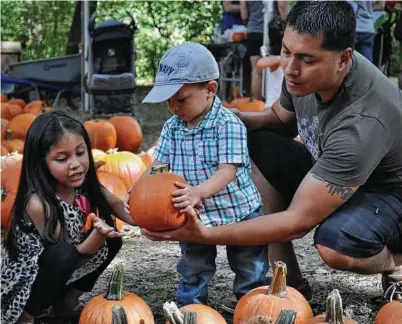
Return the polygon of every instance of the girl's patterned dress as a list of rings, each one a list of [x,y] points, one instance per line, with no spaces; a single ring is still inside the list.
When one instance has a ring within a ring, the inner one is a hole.
[[[22,313],[29,298],[31,289],[39,270],[39,262],[40,256],[45,249],[39,234],[33,223],[25,223],[32,228],[32,233],[25,233],[17,227],[16,234],[16,243],[19,253],[17,261],[11,260],[5,250],[3,255],[1,269],[1,314],[2,322],[7,323],[15,323]],[[60,204],[63,210],[65,221],[65,225],[68,233],[69,243],[77,246],[83,242],[88,235],[88,232],[81,232],[85,222],[89,204],[86,197],[77,193],[75,205],[71,205],[58,198]],[[67,285],[79,279],[98,268],[106,260],[108,252],[107,246],[105,242],[91,260],[81,267],[76,269],[67,283]],[[45,313],[49,312],[48,308]]]

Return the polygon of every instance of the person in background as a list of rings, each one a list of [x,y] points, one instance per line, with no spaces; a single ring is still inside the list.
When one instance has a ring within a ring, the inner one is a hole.
[[[244,24],[241,18],[240,11],[240,1],[222,1],[223,11],[223,17],[222,21],[221,32],[222,34],[228,29],[232,28],[232,26],[237,25],[244,25]]]

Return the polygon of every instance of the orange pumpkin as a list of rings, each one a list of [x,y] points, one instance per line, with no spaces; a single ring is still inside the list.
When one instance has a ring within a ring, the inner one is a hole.
[[[98,181],[110,192],[118,198],[124,201],[127,193],[127,190],[124,184],[121,179],[117,176],[109,172],[105,171],[97,171],[97,173]],[[115,217],[115,221],[116,229],[120,231],[123,227],[125,223],[121,220],[119,218]]]
[[[152,154],[154,148],[152,148],[146,152],[141,151],[138,155],[141,159],[147,168],[149,168],[155,160],[155,159]],[[150,150],[153,149],[152,151]]]
[[[20,175],[21,171],[21,165],[15,165],[8,167],[6,171],[3,169],[1,173],[1,228],[6,228],[10,225],[9,222],[11,211],[13,207],[17,192],[18,188]]]
[[[186,215],[173,206],[171,193],[178,189],[174,184],[175,182],[186,183],[185,179],[178,175],[169,173],[159,173],[154,175],[145,176],[135,183],[130,193],[129,202],[131,216],[136,224],[141,227],[154,231],[161,231],[179,228],[185,224],[187,220]]]
[[[87,131],[90,138],[92,148],[99,149],[105,151],[116,147],[117,140],[117,136],[116,131],[112,123],[106,120],[89,120],[84,123],[84,126]]]
[[[5,135],[5,139],[2,142],[2,146],[6,148],[9,152],[17,152],[22,154],[24,149],[24,141],[20,139],[12,139],[12,131],[9,129],[8,128]]]
[[[36,115],[38,115],[46,112],[51,110],[53,108],[45,104],[46,103],[40,100],[36,100],[29,103],[24,107],[24,113],[30,113]]]
[[[135,153],[138,151],[142,144],[143,138],[142,130],[140,125],[136,119],[130,116],[115,116],[109,119],[115,128],[117,135],[117,142],[116,146],[119,150],[123,151],[127,151]]]
[[[125,185],[128,191],[134,183],[145,172],[146,168],[140,157],[137,156],[133,153],[124,151],[120,152],[116,149],[107,150],[107,154],[105,156],[97,157],[95,158],[95,162],[100,160],[105,162],[105,164],[99,167],[98,171],[107,171],[113,173],[121,179]]]
[[[313,317],[313,313],[309,304],[305,299],[302,294],[292,287],[286,287],[286,274],[287,272],[286,265],[280,261],[275,263],[274,275],[270,286],[260,287],[252,290],[242,297],[237,304],[234,314],[234,324],[240,324],[244,323],[251,318],[255,318],[257,316],[269,317],[274,323],[280,314],[281,310],[292,310],[296,312],[296,317],[295,324],[302,324],[307,323]]]
[[[28,132],[29,127],[30,127],[34,120],[37,116],[32,114],[24,113],[17,116],[10,120],[6,128],[12,130],[12,135],[13,139],[19,139],[24,140]]]
[[[1,170],[3,170],[8,169],[6,168],[16,165],[20,165],[21,167],[23,155],[17,152],[11,152],[4,156],[2,156],[0,157],[1,165]]]
[[[235,99],[231,102],[231,106],[238,109],[238,110],[246,112],[254,112],[261,111],[265,109],[265,103],[262,101],[247,97],[242,97],[244,98],[239,98]]]
[[[4,156],[8,154],[9,152],[2,144],[1,146],[1,156]]]
[[[1,103],[6,103],[8,100],[6,95],[1,94]]]
[[[22,99],[12,99],[8,101],[8,103],[13,104],[19,105],[22,108],[24,108],[26,104],[24,100]]]
[[[280,67],[281,61],[281,56],[268,56],[266,57],[260,58],[257,62],[257,68],[262,69],[268,69],[272,72],[276,70]]]
[[[192,313],[195,319],[192,323],[197,324],[225,324],[227,323],[223,316],[211,307],[201,304],[190,304],[180,308],[179,312],[185,315],[188,313]],[[170,303],[166,302],[163,306],[164,313],[165,313],[168,320],[166,323],[171,324],[170,320],[172,316],[174,319],[173,313],[177,312],[177,306],[172,302]],[[184,323],[186,323],[186,319],[184,319]]]
[[[402,301],[393,301],[386,304],[380,309],[375,318],[375,324],[402,324]]]
[[[308,322],[308,324],[329,324],[333,323],[354,324],[358,324],[358,322],[354,320],[343,315],[342,300],[338,290],[334,289],[328,296],[326,302],[326,313],[315,317]]]
[[[113,271],[106,294],[101,294],[91,299],[84,308],[80,315],[79,324],[94,324],[101,323],[110,324],[115,323],[136,324],[140,323],[147,324],[154,324],[154,318],[151,309],[145,301],[134,293],[123,291],[123,268],[121,264],[118,264]]]
[[[232,37],[232,41],[235,42],[241,42],[247,38],[247,33],[243,32],[236,32],[234,33],[233,33]]]
[[[5,119],[10,120],[19,115],[23,112],[23,110],[20,105],[7,103],[2,103],[1,106],[1,118]]]

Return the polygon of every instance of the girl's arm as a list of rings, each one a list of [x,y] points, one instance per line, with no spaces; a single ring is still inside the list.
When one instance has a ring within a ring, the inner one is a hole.
[[[114,195],[104,187],[102,187],[104,195],[105,195],[107,201],[114,212],[114,215],[121,220],[128,224],[133,225],[131,226],[136,226],[131,216],[126,210],[124,205],[124,201],[123,201]]]

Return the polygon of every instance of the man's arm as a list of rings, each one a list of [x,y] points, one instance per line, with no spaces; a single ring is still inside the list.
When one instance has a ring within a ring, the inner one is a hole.
[[[345,187],[332,184],[309,172],[300,185],[288,209],[282,212],[266,215],[249,220],[234,224],[209,228],[203,227],[194,215],[190,215],[188,223],[180,229],[161,233],[150,232],[143,229],[143,233],[148,237],[155,240],[176,240],[193,242],[205,244],[228,245],[262,245],[277,242],[284,242],[302,237],[326,218],[350,198],[358,187]]]
[[[264,129],[273,131],[282,135],[294,137],[297,135],[297,131],[296,114],[284,108],[280,103],[278,98],[274,103],[271,108],[268,108],[260,112],[240,112],[236,113],[246,126],[248,130],[259,130]]]
[[[240,10],[241,18],[244,24],[247,26],[248,16],[248,14],[247,1],[243,0],[241,1],[240,2]]]
[[[232,13],[239,13],[240,11],[240,4],[233,4],[233,2],[231,1],[223,1],[223,7],[225,12]]]
[[[288,12],[288,1],[286,0],[284,1],[278,1],[278,9],[281,19],[284,20],[286,19]]]

